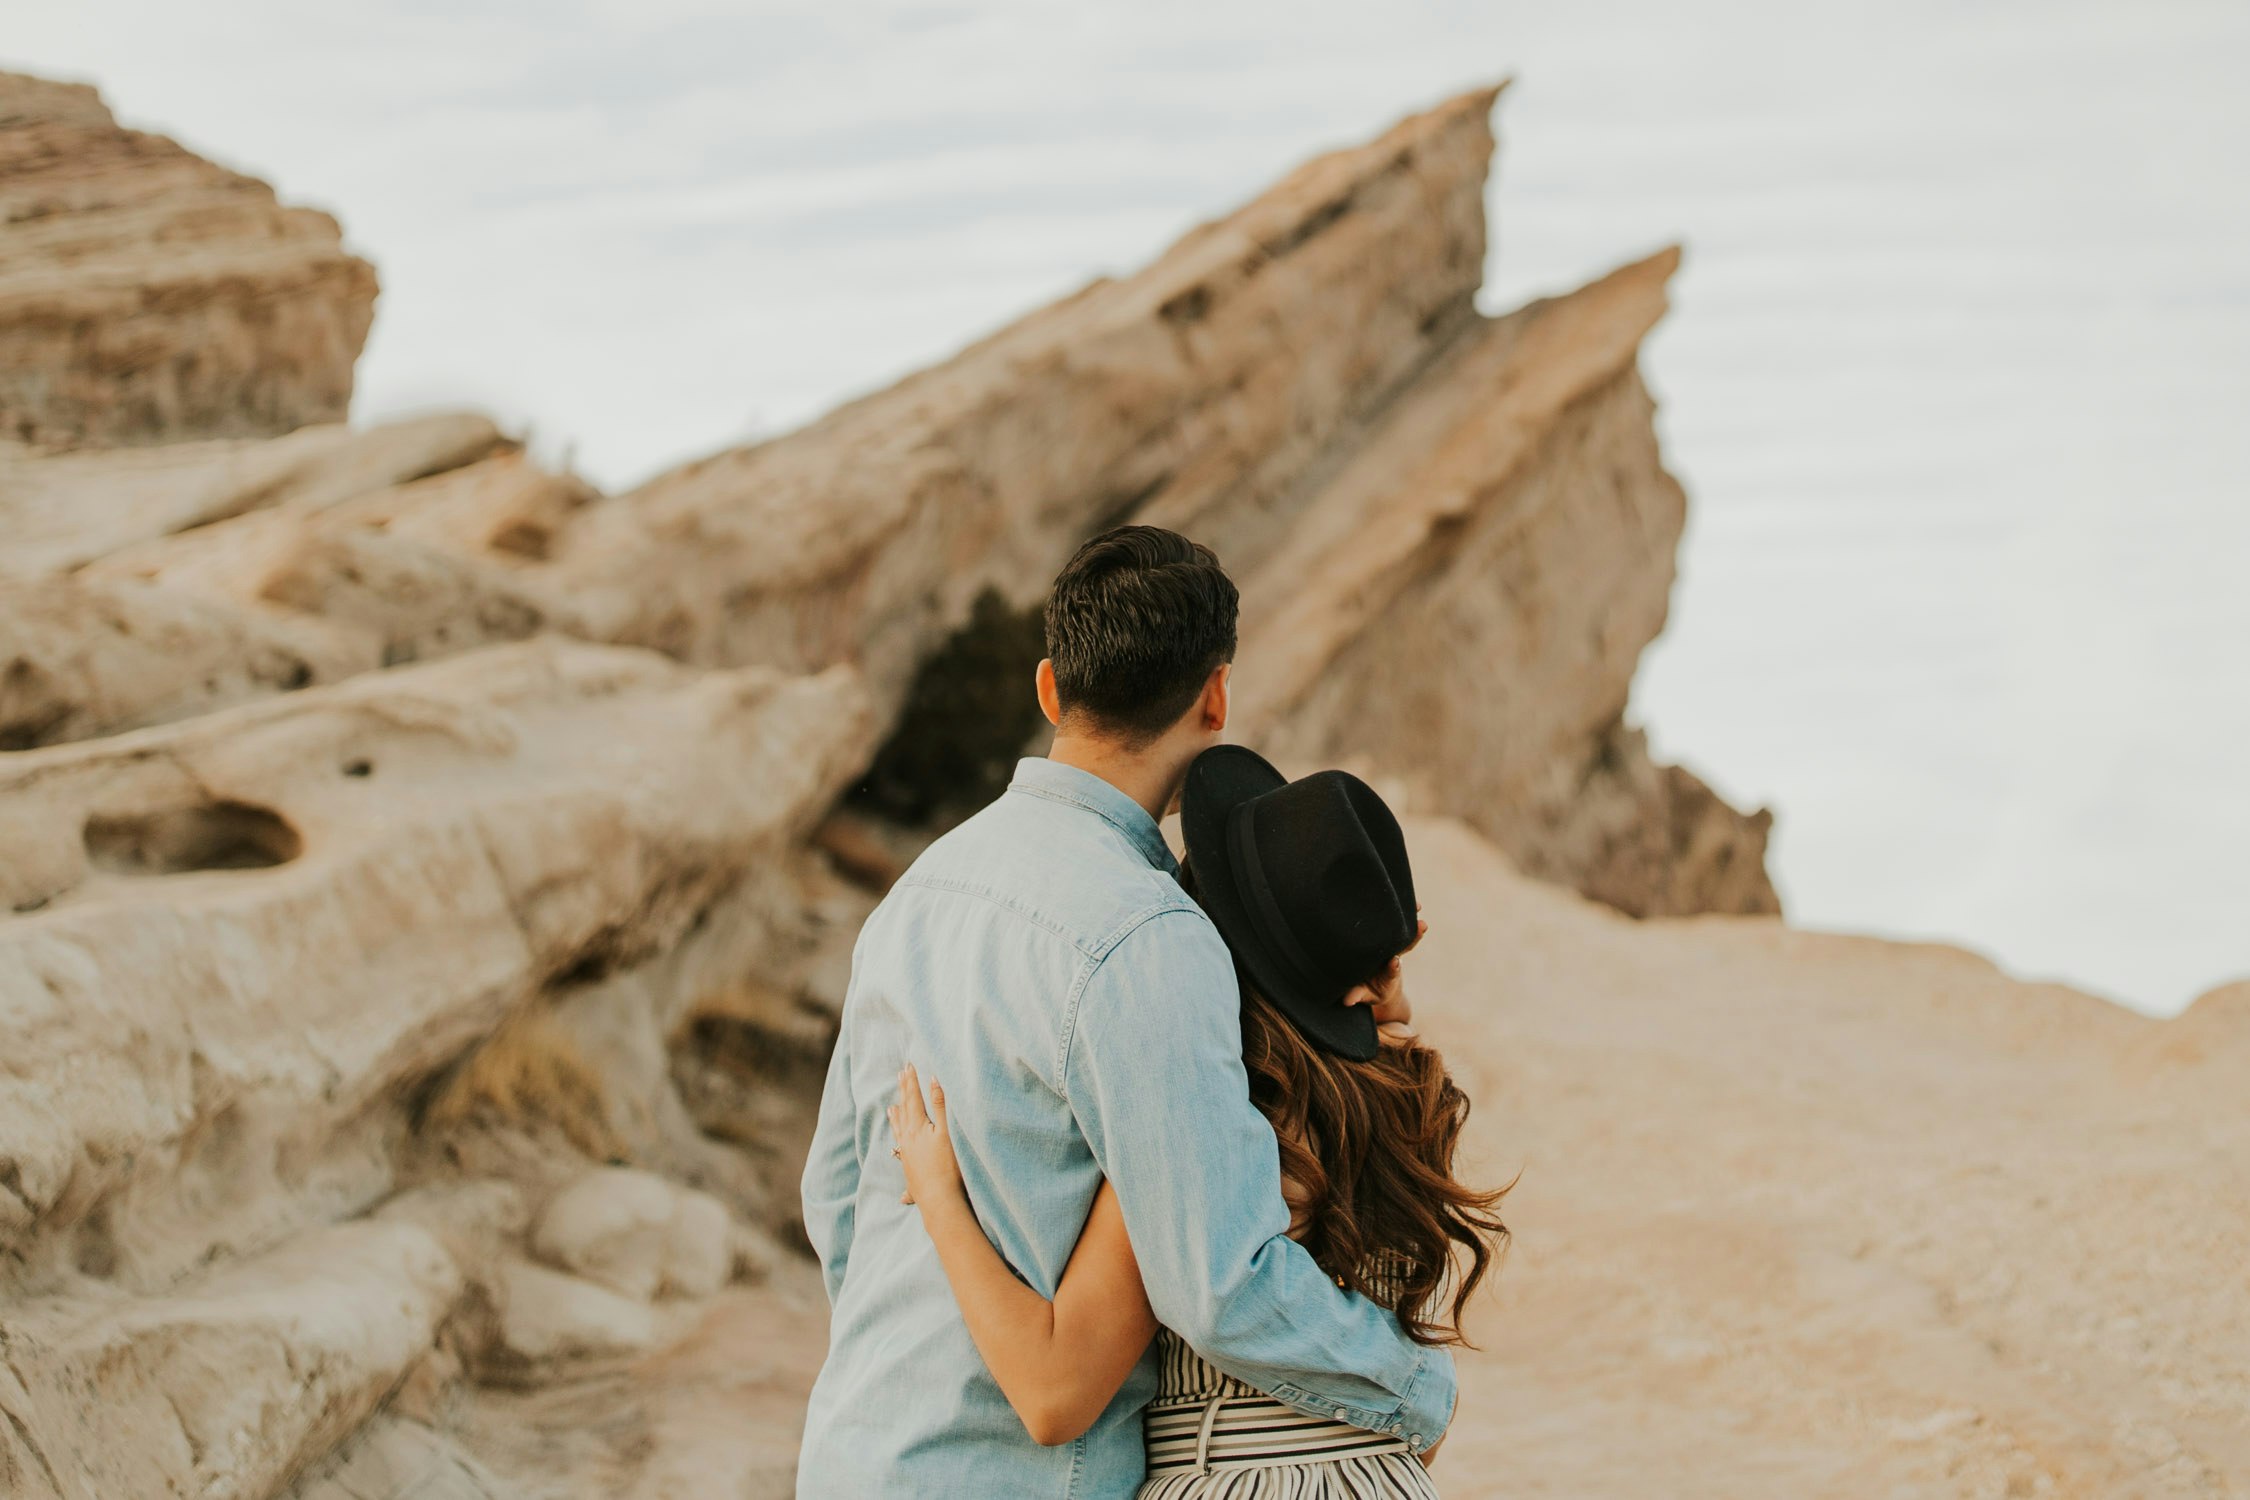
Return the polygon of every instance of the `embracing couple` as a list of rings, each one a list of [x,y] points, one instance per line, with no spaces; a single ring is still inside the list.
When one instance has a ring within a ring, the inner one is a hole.
[[[831,1348],[810,1402],[797,1486],[804,1500],[883,1496],[1432,1496],[1426,1466],[1453,1415],[1459,1311],[1504,1237],[1495,1193],[1464,1188],[1451,1166],[1468,1101],[1410,1029],[1398,961],[1422,930],[1401,827],[1372,788],[1340,771],[1289,781],[1251,751],[1225,745],[1238,593],[1210,551],[1167,531],[1129,526],[1089,541],[1054,582],[1036,691],[1057,732],[1049,758],[1023,761],[1006,795],[931,846],[865,924],[803,1185],[803,1216],[832,1300]],[[1177,805],[1187,861],[1176,865],[1158,823]]]

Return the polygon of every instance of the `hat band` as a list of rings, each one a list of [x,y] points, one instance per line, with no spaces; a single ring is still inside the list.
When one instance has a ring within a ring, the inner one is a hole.
[[[1329,987],[1318,975],[1316,964],[1291,931],[1262,867],[1252,819],[1253,803],[1246,802],[1233,809],[1228,818],[1227,838],[1237,873],[1236,887],[1248,896],[1262,920],[1262,935],[1268,936],[1273,954],[1291,972],[1292,979],[1309,993],[1317,995]]]

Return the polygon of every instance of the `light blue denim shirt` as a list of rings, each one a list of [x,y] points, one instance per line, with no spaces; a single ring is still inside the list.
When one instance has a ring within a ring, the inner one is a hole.
[[[946,1087],[955,1152],[986,1234],[1025,1282],[1052,1298],[1103,1177],[1115,1184],[1156,1316],[1213,1363],[1297,1408],[1402,1437],[1419,1450],[1440,1437],[1456,1400],[1450,1355],[1409,1342],[1391,1313],[1336,1286],[1288,1235],[1275,1136],[1247,1097],[1235,969],[1217,931],[1184,891],[1154,820],[1120,790],[1074,767],[1026,759],[1005,796],[930,847],[863,928],[803,1187],[804,1219],[832,1300],[831,1347],[811,1398],[797,1484],[806,1500],[886,1496],[1126,1498],[1144,1477],[1139,1413],[1155,1389],[1154,1356],[1145,1356],[1095,1425],[1074,1443],[1045,1449],[1032,1441],[976,1352],[891,1151],[885,1114],[903,1061]]]

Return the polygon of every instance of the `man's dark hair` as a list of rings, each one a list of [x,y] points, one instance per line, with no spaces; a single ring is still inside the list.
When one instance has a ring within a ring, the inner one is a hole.
[[[1166,529],[1138,525],[1115,528],[1084,543],[1057,577],[1045,609],[1046,645],[1064,715],[1084,715],[1099,729],[1141,747],[1160,736],[1190,709],[1214,669],[1233,659],[1237,642],[1238,592],[1210,549]]]

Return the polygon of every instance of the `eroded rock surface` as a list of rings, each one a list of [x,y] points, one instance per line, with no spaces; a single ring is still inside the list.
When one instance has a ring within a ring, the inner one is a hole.
[[[1307,165],[1236,213],[1196,230],[1137,275],[1096,285],[891,388],[785,437],[697,462],[610,503],[511,454],[474,461],[498,436],[434,422],[355,437],[366,458],[312,432],[200,463],[302,478],[222,482],[90,507],[69,504],[101,465],[22,462],[37,544],[19,564],[80,565],[0,606],[19,643],[0,676],[0,743],[30,745],[118,730],[547,630],[640,644],[704,665],[859,666],[892,740],[867,783],[878,809],[925,819],[988,794],[1029,723],[970,747],[950,706],[1019,693],[1024,653],[1003,650],[1061,558],[1088,533],[1127,516],[1181,529],[1215,545],[1246,588],[1242,732],[1284,758],[1411,774],[1427,805],[1474,819],[1528,869],[1636,913],[1778,910],[1763,864],[1768,815],[1741,816],[1685,770],[1656,765],[1623,715],[1639,653],[1663,626],[1686,500],[1663,467],[1634,360],[1662,309],[1672,253],[1499,320],[1478,315],[1492,91],[1478,91]],[[1478,661],[1477,685],[1392,669],[1400,659]]]
[[[1220,503],[1252,507],[1289,484],[1317,453],[1330,426],[1379,401],[1468,314],[1485,258],[1483,196],[1494,91],[1484,89],[1407,120],[1372,143],[1316,159],[1237,212],[1195,230],[1138,274],[1095,283],[929,369],[782,438],[718,454],[652,481],[574,528],[558,561],[595,634],[706,662],[764,661],[806,670],[851,658],[863,668],[880,710],[896,709],[918,664],[990,588],[1028,605],[1079,541],[1160,498],[1191,511]]]
[[[263,182],[217,166],[164,137],[119,127],[90,87],[0,72],[0,436],[43,443],[134,442],[193,436],[276,433],[345,416],[355,362],[371,324],[377,284],[373,266],[344,250],[336,220],[318,210],[283,205]]]
[[[539,565],[555,531],[598,497],[584,482],[533,465],[479,416],[448,414],[361,431],[315,428],[282,439],[17,460],[14,490],[0,489],[0,520],[12,508],[27,542],[5,554],[25,575],[0,594],[0,748],[28,748],[163,723],[254,699],[552,630],[576,633],[568,600],[545,587]]]
[[[1686,498],[1663,466],[1635,356],[1661,313],[1678,254],[1669,250],[1568,295],[1468,328],[1324,472],[1276,514],[1207,518],[1221,545],[1260,555],[1242,578],[1244,620],[1237,670],[1237,733],[1285,761],[1309,766],[1349,762],[1408,782],[1418,804],[1463,816],[1487,832],[1526,869],[1636,914],[1779,911],[1763,866],[1769,815],[1741,816],[1681,769],[1656,766],[1623,717],[1640,654],[1663,628]]]
[[[848,670],[797,680],[762,669],[702,675],[647,654],[549,640],[355,682],[158,731],[0,759],[0,814],[10,834],[11,917],[0,919],[0,1186],[0,1248],[30,1282],[74,1266],[150,1286],[216,1250],[243,1248],[309,1215],[361,1208],[392,1181],[386,1150],[414,1087],[543,992],[559,1005],[594,983],[625,984],[649,961],[681,966],[692,927],[756,882],[863,760],[869,735],[863,700]]]
[[[430,1350],[459,1290],[459,1271],[424,1231],[395,1223],[361,1222],[314,1230],[265,1253],[234,1262],[164,1295],[127,1300],[108,1287],[7,1307],[0,1389],[0,1475],[12,1496],[41,1500],[180,1494],[262,1500],[287,1485],[299,1469],[349,1437]]]
[[[73,569],[138,543],[174,535],[268,508],[315,513],[346,499],[471,463],[508,446],[490,419],[471,413],[443,413],[359,430],[336,424],[307,428],[277,439],[192,442],[137,449],[48,452],[19,443],[0,441],[0,577],[30,577]]]
[[[796,1222],[796,1182],[858,930],[880,887],[1012,757],[1038,593],[1081,537],[1128,516],[1179,527],[1218,546],[1245,590],[1237,728],[1285,762],[1353,764],[1425,812],[1411,833],[1435,932],[1413,969],[1418,1012],[1474,1095],[1473,1170],[1506,1179],[1517,1247],[1474,1321],[1463,1412],[1439,1469],[1449,1494],[2209,1496],[2250,1490],[2240,1363],[2250,1009],[2238,985],[2159,1025],[1949,952],[1795,933],[1772,921],[1628,921],[1617,913],[1772,913],[1763,814],[1738,814],[1684,769],[1656,764],[1624,713],[1638,656],[1663,626],[1686,501],[1659,454],[1637,351],[1664,309],[1672,252],[1501,318],[1478,314],[1492,91],[1477,91],[1308,165],[1127,278],[1102,282],[796,434],[701,461],[614,500],[532,463],[481,416],[104,450],[49,446],[288,428],[340,412],[342,385],[305,361],[355,315],[334,225],[111,119],[92,92],[0,78],[0,203],[44,205],[0,231],[0,351],[19,352],[1,403],[0,499],[0,1493],[87,1500],[146,1494],[342,1500],[786,1495],[826,1310]],[[134,247],[179,210],[210,229],[163,282]]]

